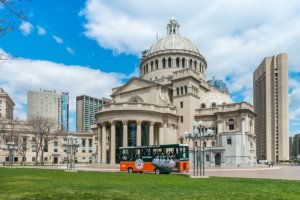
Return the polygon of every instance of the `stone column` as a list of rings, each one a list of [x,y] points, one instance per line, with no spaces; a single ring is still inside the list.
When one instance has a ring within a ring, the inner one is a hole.
[[[107,164],[106,149],[106,125],[104,122],[102,125],[102,142],[101,140],[102,144],[102,149],[101,147],[102,155],[102,161],[101,159],[102,164]]]
[[[172,57],[171,60],[171,68],[177,68],[176,63],[176,58]]]
[[[123,147],[127,147],[128,145],[128,127],[127,123],[129,122],[126,121],[122,121],[123,125]]]
[[[158,142],[159,145],[164,144],[163,137],[164,136],[163,131],[163,127],[161,124],[159,127],[159,144]]]
[[[167,138],[168,128],[168,124],[169,123],[165,122],[163,124],[163,144],[167,144]]]
[[[175,143],[174,134],[174,125],[172,124],[170,125],[171,135],[171,139],[170,143],[173,144]]]
[[[158,65],[158,70],[161,69],[161,60],[159,59],[157,59],[157,65],[158,63],[157,67]]]
[[[185,68],[189,68],[189,59],[185,58]]]
[[[171,124],[168,123],[167,126],[167,132],[166,133],[168,134],[165,134],[165,144],[171,144],[172,142],[172,137],[171,139],[172,135]]]
[[[97,129],[98,137],[98,142],[97,157],[97,162],[100,163],[101,163],[101,151],[102,153],[101,149],[101,145],[102,147],[101,142],[101,128],[99,124]]]
[[[177,130],[178,126],[176,125],[173,126],[173,132],[174,136],[173,139],[174,137],[174,142],[175,144],[179,143],[178,140],[178,135]]]
[[[149,137],[149,145],[154,145],[154,126],[155,122],[150,122]]]
[[[245,119],[243,116],[241,119],[241,125],[242,139],[242,145],[245,145]]]
[[[116,132],[115,134],[116,131],[115,126],[115,121],[111,121],[110,124],[111,122],[111,136],[110,141],[111,139],[110,150],[110,164],[115,164],[116,151],[115,147],[116,148],[115,146],[116,142],[115,136]]]
[[[137,133],[136,142],[136,146],[141,146],[141,125],[142,121],[136,121],[137,125]]]

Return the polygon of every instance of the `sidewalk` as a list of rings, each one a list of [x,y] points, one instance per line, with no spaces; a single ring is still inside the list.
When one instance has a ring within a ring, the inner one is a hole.
[[[295,166],[275,165],[274,167],[270,167],[262,166],[251,168],[220,168],[210,167],[205,169],[205,175],[208,176],[231,177],[248,178],[253,178],[276,179],[300,180],[300,166]],[[114,165],[102,164],[76,164],[75,167],[77,171],[85,171],[106,172],[120,172],[118,163]],[[63,170],[67,169],[66,163],[65,165],[37,166],[32,165],[28,166],[13,166],[13,168],[29,168],[44,169]],[[192,167],[188,174],[193,174]]]

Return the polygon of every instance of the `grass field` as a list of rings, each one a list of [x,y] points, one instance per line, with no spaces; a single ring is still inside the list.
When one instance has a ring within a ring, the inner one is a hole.
[[[257,179],[228,178],[212,177],[208,179],[192,179],[186,176],[180,175],[131,174],[121,173],[82,172],[72,173],[67,173],[63,171],[55,170],[21,169],[12,169],[0,168],[0,200],[13,199],[110,199],[204,199],[257,199],[261,200],[280,199],[300,199],[300,181],[269,180]]]

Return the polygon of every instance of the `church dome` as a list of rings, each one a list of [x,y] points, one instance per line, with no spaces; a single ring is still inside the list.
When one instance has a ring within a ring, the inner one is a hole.
[[[186,38],[179,35],[173,34],[171,35],[169,35],[160,39],[153,44],[147,52],[147,56],[151,55],[155,53],[159,53],[165,50],[181,50],[186,51],[190,53],[195,53],[198,55],[200,55],[200,53],[197,47],[193,42]]]
[[[208,82],[209,84],[223,92],[229,93],[229,91],[226,85],[222,80],[218,79],[217,80],[214,76],[211,80],[208,80]]]
[[[200,53],[198,48],[192,41],[187,38],[180,35],[179,32],[180,25],[176,19],[173,17],[169,21],[167,25],[167,35],[157,40],[149,49],[142,52],[140,67],[140,74],[141,78],[148,80],[162,83],[163,82],[167,84],[170,82],[167,82],[173,78],[174,72],[183,70],[184,68],[188,68],[192,69],[195,76],[199,76],[199,78],[205,79],[205,72],[207,68],[207,64],[205,59]]]

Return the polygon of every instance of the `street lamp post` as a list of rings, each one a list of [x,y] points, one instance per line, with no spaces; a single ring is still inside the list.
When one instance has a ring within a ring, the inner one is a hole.
[[[63,146],[67,148],[68,159],[67,160],[67,171],[75,171],[75,162],[76,154],[77,150],[80,145],[79,145],[77,137],[70,137],[72,138],[67,138],[67,140],[65,141],[63,141]]]
[[[15,144],[14,142],[7,142],[5,146],[1,147],[2,150],[7,151],[8,151],[9,155],[8,157],[9,159],[8,166],[11,167],[13,166],[14,152],[19,149],[18,148]]]
[[[205,151],[205,147],[202,143],[206,138],[206,140],[215,138],[215,135],[213,130],[209,129],[207,129],[207,125],[202,121],[194,121],[193,124],[193,130],[192,130],[185,132],[185,138],[189,140],[192,140],[193,144],[193,172],[193,177],[205,177],[205,162],[204,157]]]

